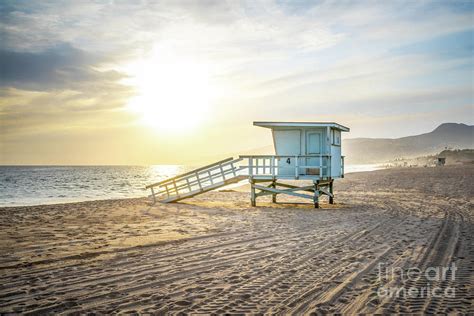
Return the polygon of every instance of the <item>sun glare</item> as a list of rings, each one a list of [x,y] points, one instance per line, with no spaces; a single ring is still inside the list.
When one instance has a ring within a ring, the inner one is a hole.
[[[139,114],[142,123],[157,130],[169,130],[176,132],[189,130],[202,122],[205,118],[210,106],[213,92],[210,86],[210,78],[208,66],[188,58],[181,58],[163,50],[156,49],[150,58],[130,64],[127,70],[131,77],[127,82],[135,87],[137,91],[137,95],[129,100],[128,107],[132,112]]]

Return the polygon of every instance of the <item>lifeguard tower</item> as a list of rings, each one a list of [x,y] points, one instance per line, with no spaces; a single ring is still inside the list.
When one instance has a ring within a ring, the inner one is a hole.
[[[271,129],[274,143],[275,155],[243,155],[238,158],[229,158],[194,170],[160,182],[147,186],[151,191],[154,203],[158,199],[165,203],[174,202],[247,179],[251,185],[251,206],[256,206],[257,197],[271,195],[274,203],[278,194],[283,194],[312,200],[315,207],[319,207],[319,197],[326,194],[329,198],[329,203],[333,204],[333,180],[344,177],[344,158],[341,154],[341,132],[349,132],[349,128],[333,122],[254,122],[255,126]],[[302,186],[296,185],[294,180],[305,180]],[[282,182],[286,180],[292,180],[291,184]]]

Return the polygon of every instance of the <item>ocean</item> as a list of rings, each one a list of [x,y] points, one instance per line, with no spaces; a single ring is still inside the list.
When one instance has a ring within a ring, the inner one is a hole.
[[[146,185],[163,180],[181,173],[189,171],[192,167],[177,165],[155,165],[151,166],[0,166],[0,207],[28,205],[51,204],[106,199],[141,197],[147,196],[150,192],[144,189]],[[346,167],[345,173],[351,172],[366,171],[378,169],[376,165],[355,165]]]
[[[0,206],[9,206],[47,204],[73,202],[91,200],[138,197],[142,197],[148,194],[144,187],[147,185],[189,170],[189,167],[174,165],[157,165],[153,166],[0,166]]]

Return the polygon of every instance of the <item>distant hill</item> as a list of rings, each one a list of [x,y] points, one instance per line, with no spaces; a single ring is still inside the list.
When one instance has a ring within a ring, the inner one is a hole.
[[[356,164],[384,162],[401,158],[409,158],[426,155],[432,155],[440,152],[445,149],[474,149],[474,126],[454,123],[443,123],[430,133],[393,139],[383,138],[365,138],[345,139],[343,145],[343,150],[347,163]]]

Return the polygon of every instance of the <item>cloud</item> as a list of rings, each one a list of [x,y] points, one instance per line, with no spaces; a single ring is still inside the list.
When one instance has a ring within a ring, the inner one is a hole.
[[[158,2],[65,2],[60,5],[56,2],[44,1],[27,5],[17,5],[12,2],[8,8],[3,8],[1,27],[4,38],[3,44],[6,48],[16,50],[43,50],[52,46],[59,42],[67,42],[79,47],[86,45],[89,50],[119,54],[124,50],[133,50],[138,47],[149,48],[154,42],[172,39],[176,45],[183,45],[188,48],[198,45],[211,54],[221,53],[230,49],[235,53],[245,50],[258,50],[262,53],[267,53],[262,48],[282,50],[294,49],[313,50],[330,45],[336,41],[339,36],[310,16],[290,16],[279,6],[272,3],[209,1],[195,3],[170,1]]]
[[[134,92],[132,88],[119,83],[125,75],[113,70],[99,70],[101,63],[107,62],[107,58],[75,48],[68,44],[63,43],[42,51],[36,52],[24,52],[0,50],[0,115],[1,131],[4,137],[8,135],[22,135],[26,133],[61,132],[61,130],[113,125],[118,123],[127,124],[125,119],[113,113],[122,109]]]
[[[130,115],[121,109],[133,92],[122,87],[117,86],[104,92],[98,91],[87,92],[70,90],[54,91],[30,91],[7,88],[0,89],[0,131],[4,141],[8,138],[18,139],[25,135],[34,134],[38,135],[60,133],[70,130],[90,130],[108,128],[119,126],[126,126],[130,124]]]
[[[0,86],[12,87],[29,90],[41,90],[68,89],[77,90],[86,85],[90,87],[96,86],[99,83],[104,85],[119,81],[124,76],[115,71],[99,71],[93,68],[103,60],[97,56],[75,48],[67,44],[62,44],[41,52],[23,52],[0,50]]]
[[[70,2],[43,1],[39,2],[7,2],[0,6],[2,41],[4,49],[19,51],[41,51],[63,42],[72,43],[75,47],[129,57],[149,48],[156,42],[171,41],[176,48],[206,55],[211,58],[234,58],[240,61],[261,60],[262,56],[292,57],[296,53],[315,52],[338,44],[359,41],[368,45],[359,46],[365,50],[388,45],[395,46],[425,38],[472,28],[472,5],[452,3],[400,1],[390,2],[336,2],[330,1],[299,3],[264,1],[207,1],[191,2],[187,1],[131,2],[112,1],[106,2]],[[353,51],[358,45],[352,45]]]

